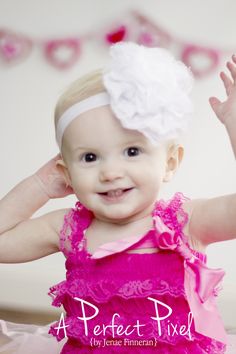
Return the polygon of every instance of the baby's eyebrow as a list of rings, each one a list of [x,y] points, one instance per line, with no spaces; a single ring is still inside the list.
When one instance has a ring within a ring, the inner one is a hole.
[[[140,140],[134,139],[136,140],[130,140],[126,142],[125,141],[125,145],[136,145],[145,144],[145,141],[141,140]]]
[[[95,150],[94,146],[92,149],[92,147],[88,147],[87,145],[87,147],[81,146],[77,146],[77,147],[72,149],[72,150],[70,151],[75,152],[78,150],[85,150],[90,151],[91,150]]]
[[[146,141],[143,141],[143,139],[138,140],[138,139],[130,139],[128,140],[123,142],[118,146],[122,148],[125,146],[127,147],[127,146],[144,145],[146,144]],[[71,148],[71,152],[74,153],[79,150],[86,151],[96,151],[100,148],[93,146],[95,147],[87,146],[78,146],[74,148]]]

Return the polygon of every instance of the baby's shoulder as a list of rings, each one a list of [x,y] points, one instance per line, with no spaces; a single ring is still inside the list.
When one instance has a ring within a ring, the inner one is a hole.
[[[49,221],[51,225],[51,226],[57,234],[59,237],[62,228],[64,224],[65,220],[65,216],[69,214],[71,210],[70,208],[67,208],[63,209],[59,209],[52,212],[48,214],[47,214],[50,220]]]
[[[206,246],[202,244],[198,238],[194,235],[193,228],[191,224],[193,211],[196,206],[200,203],[201,203],[202,199],[194,199],[192,200],[187,200],[183,202],[182,207],[183,211],[188,215],[187,221],[183,229],[183,231],[187,238],[190,246],[193,249],[200,252],[205,253]]]
[[[46,226],[50,240],[51,243],[55,245],[57,249],[60,249],[60,236],[65,220],[66,214],[67,216],[71,209],[66,208],[64,209],[60,209],[53,211],[50,212],[39,217],[39,219],[42,219],[43,224]]]

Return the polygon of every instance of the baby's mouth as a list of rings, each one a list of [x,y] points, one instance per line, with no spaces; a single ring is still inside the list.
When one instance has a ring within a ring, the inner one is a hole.
[[[124,189],[118,188],[120,189],[110,190],[106,192],[100,193],[98,193],[98,194],[105,197],[112,199],[115,199],[123,196],[133,189],[134,188],[128,188]]]

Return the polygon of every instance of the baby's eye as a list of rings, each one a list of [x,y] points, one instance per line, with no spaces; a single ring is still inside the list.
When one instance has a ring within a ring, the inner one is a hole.
[[[93,162],[97,160],[97,158],[96,154],[92,153],[85,153],[82,157],[82,161],[86,162],[88,163]]]
[[[130,157],[132,157],[140,155],[141,151],[141,149],[137,147],[130,147],[125,150],[125,154]]]

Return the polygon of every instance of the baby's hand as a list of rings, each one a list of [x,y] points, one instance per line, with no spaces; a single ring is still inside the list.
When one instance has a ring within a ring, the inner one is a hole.
[[[230,72],[230,76],[225,73],[221,71],[220,76],[223,82],[226,92],[227,96],[226,101],[222,102],[217,98],[212,96],[209,100],[211,106],[213,110],[218,118],[223,124],[227,125],[229,121],[233,119],[234,120],[236,121],[236,55],[232,55],[232,62],[227,62],[227,67]]]
[[[73,189],[70,186],[66,185],[66,182],[61,172],[57,166],[56,163],[60,158],[61,160],[61,156],[62,155],[58,154],[39,169],[34,175],[38,181],[41,187],[48,196],[50,198],[61,198],[73,193]]]

